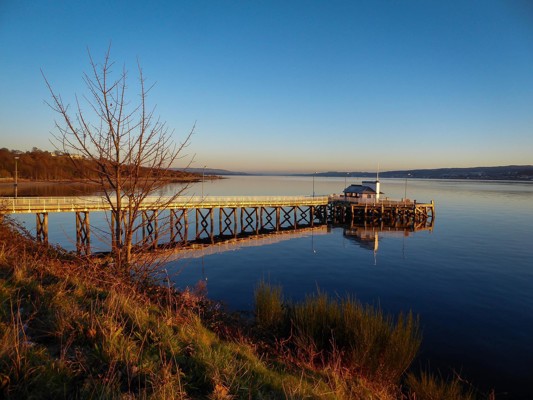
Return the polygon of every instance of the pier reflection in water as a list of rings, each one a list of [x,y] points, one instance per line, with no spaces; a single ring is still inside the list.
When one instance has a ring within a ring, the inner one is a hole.
[[[19,181],[17,193],[18,197],[41,197],[64,196],[98,195],[101,191],[97,185],[78,182],[31,182]],[[9,185],[0,185],[0,197],[8,197],[14,195],[14,188],[10,183]]]
[[[318,236],[319,235],[327,235],[330,231],[330,227],[324,225],[313,227],[301,228],[294,230],[287,230],[271,233],[256,235],[248,235],[216,242],[214,243],[192,243],[185,247],[181,247],[170,256],[168,261],[174,261],[181,259],[191,259],[204,257],[231,251],[234,251],[250,247],[257,247],[278,244],[284,241],[301,238]]]
[[[256,235],[244,234],[231,238],[220,236],[214,242],[204,240],[190,241],[188,245],[172,250],[173,254],[167,260],[172,261],[183,259],[191,259],[214,255],[246,248],[272,245],[295,239],[311,238],[311,250],[316,253],[314,242],[314,237],[330,234],[333,228],[342,228],[344,237],[362,248],[376,252],[379,248],[379,240],[390,237],[401,237],[406,238],[418,231],[432,231],[434,223],[432,219],[424,223],[410,224],[405,223],[392,225],[388,225],[382,222],[376,223],[367,223],[361,222],[348,225],[324,225],[272,232]]]
[[[341,232],[343,239],[363,249],[372,251],[374,255],[373,265],[377,264],[377,256],[380,240],[403,238],[403,244],[401,254],[405,259],[405,239],[415,234],[424,231],[429,234],[433,229],[435,223],[433,218],[415,223],[408,221],[396,221],[392,224],[381,221],[367,221],[361,220],[347,224],[327,224],[288,229],[259,234],[242,233],[233,238],[225,236],[218,236],[213,240],[191,240],[184,246],[174,249],[169,249],[170,253],[165,253],[166,259],[170,262],[168,270],[172,272],[179,272],[176,282],[182,288],[195,286],[201,280],[208,281],[204,263],[204,257],[217,256],[219,260],[224,257],[224,253],[229,253],[241,251],[246,252],[251,248],[255,248],[251,254],[268,253],[268,249],[261,250],[257,248],[273,246],[276,248],[285,247],[289,249],[294,245],[287,243],[286,247],[283,242],[307,240],[311,255],[316,256],[320,253],[320,259],[328,258],[331,251],[336,249],[323,247],[324,240],[314,241],[326,236],[333,236],[327,242],[332,241],[338,243],[337,235]],[[257,265],[248,265],[248,272],[256,277],[247,290],[251,290],[260,277],[263,269],[253,270],[266,260],[258,258],[254,260]],[[220,289],[227,291],[218,275],[216,281],[215,293]],[[225,274],[234,274],[236,265],[230,265]],[[301,263],[301,255],[294,253],[295,262]],[[200,266],[194,259],[201,259],[201,275],[199,274]],[[220,296],[216,294],[215,298],[227,298],[227,296]],[[394,245],[386,251],[394,251]],[[285,259],[283,265],[291,265]],[[216,272],[224,274],[223,270]]]
[[[383,222],[371,223],[367,223],[363,221],[349,225],[343,226],[343,235],[363,248],[377,252],[379,247],[379,239],[386,237],[407,237],[412,233],[419,231],[433,231],[434,219],[427,219],[414,223],[398,221],[393,224],[387,224]]]

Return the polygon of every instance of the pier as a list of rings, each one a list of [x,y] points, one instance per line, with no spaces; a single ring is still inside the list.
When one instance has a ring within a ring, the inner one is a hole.
[[[341,196],[330,196],[328,205],[329,209],[328,215],[332,223],[352,223],[356,221],[361,221],[384,222],[390,224],[400,221],[403,222],[411,221],[416,224],[428,220],[433,220],[435,216],[435,205],[433,200],[429,203],[421,203],[416,201],[406,200],[397,201],[388,199],[376,201],[359,201]]]
[[[415,201],[399,201],[385,200],[363,201],[336,195],[323,196],[183,196],[173,199],[169,204],[169,199],[164,197],[147,197],[141,204],[141,218],[139,222],[140,244],[149,244],[152,249],[161,245],[161,240],[165,240],[165,245],[184,246],[192,243],[213,243],[245,236],[260,235],[287,230],[294,230],[328,224],[353,224],[358,221],[365,221],[371,223],[384,223],[389,225],[406,224],[418,225],[428,220],[432,222],[435,216],[434,202],[426,203],[419,203]],[[48,219],[50,213],[75,213],[76,233],[76,247],[79,254],[91,255],[91,235],[90,212],[112,212],[112,206],[104,197],[86,196],[84,197],[44,197],[4,198],[0,199],[0,214],[36,214],[36,237],[39,242],[48,243]],[[194,231],[190,232],[191,219],[194,223]],[[127,203],[122,209],[127,209]]]

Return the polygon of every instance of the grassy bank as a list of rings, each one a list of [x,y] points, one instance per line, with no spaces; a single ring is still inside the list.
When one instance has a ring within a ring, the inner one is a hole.
[[[95,266],[60,249],[41,246],[3,221],[0,227],[0,398],[58,398],[255,399],[401,399],[474,398],[458,385],[453,397],[446,391],[451,385],[427,374],[420,377],[405,374],[420,342],[417,319],[411,315],[394,318],[349,299],[339,303],[319,293],[299,305],[283,301],[281,289],[262,284],[256,293],[257,319],[249,322],[225,313],[202,295],[202,290],[177,292],[171,288],[131,282],[121,279],[104,265]]]

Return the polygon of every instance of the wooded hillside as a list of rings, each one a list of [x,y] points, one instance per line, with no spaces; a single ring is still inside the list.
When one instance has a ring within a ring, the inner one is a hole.
[[[80,173],[78,167],[76,167],[69,156],[57,151],[54,152],[44,151],[35,147],[30,151],[24,152],[17,150],[10,150],[6,148],[0,149],[0,179],[4,178],[14,178],[15,174],[15,157],[19,157],[17,162],[18,176],[19,179],[37,180],[80,180]],[[177,179],[192,180],[198,177],[198,174],[180,171],[169,171],[169,177]],[[75,162],[82,167],[85,173],[94,170],[90,161],[77,158]],[[150,175],[150,171],[147,169],[145,174]]]

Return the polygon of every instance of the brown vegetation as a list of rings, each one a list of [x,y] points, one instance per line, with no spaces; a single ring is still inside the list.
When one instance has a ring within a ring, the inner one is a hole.
[[[44,181],[68,181],[87,182],[97,177],[96,167],[92,161],[82,158],[76,158],[77,164],[72,161],[70,156],[59,151],[50,152],[41,150],[35,147],[30,151],[23,152],[18,150],[10,150],[6,148],[0,148],[0,179],[8,179],[13,180],[15,177],[15,157],[19,157],[17,165],[19,180]],[[183,171],[173,170],[168,171],[167,181],[196,181],[201,178],[198,174]],[[143,175],[148,177],[153,175],[149,168],[143,168]],[[80,175],[80,169],[84,171],[87,175]]]
[[[367,348],[367,361],[344,357],[348,348],[339,335],[331,335],[332,320],[323,325],[317,320],[336,314],[331,302],[324,302],[324,296],[313,297],[305,303],[293,305],[287,314],[276,298],[280,292],[274,291],[270,301],[266,292],[257,320],[249,321],[224,313],[218,305],[206,299],[201,286],[193,291],[178,292],[166,283],[159,286],[122,279],[104,259],[98,264],[81,259],[58,248],[46,247],[34,241],[6,220],[0,226],[0,397],[8,399],[25,398],[70,398],[239,399],[443,399],[450,394],[455,399],[473,399],[471,392],[464,393],[461,382],[446,382],[426,374],[419,378],[411,374],[405,387],[395,371],[401,372],[405,366],[404,360],[383,371],[364,368],[362,363],[373,366],[371,354],[381,354],[381,360],[400,360],[392,353],[405,354],[399,338],[418,340],[413,330],[399,320],[395,325],[369,308],[363,307],[363,319],[375,327],[372,331],[382,338],[381,347]],[[281,326],[272,319],[276,316],[288,315],[293,321],[293,337],[285,337]],[[333,340],[322,344],[316,339],[329,337]],[[310,330],[326,332],[317,336]],[[386,343],[394,344],[387,351]]]

